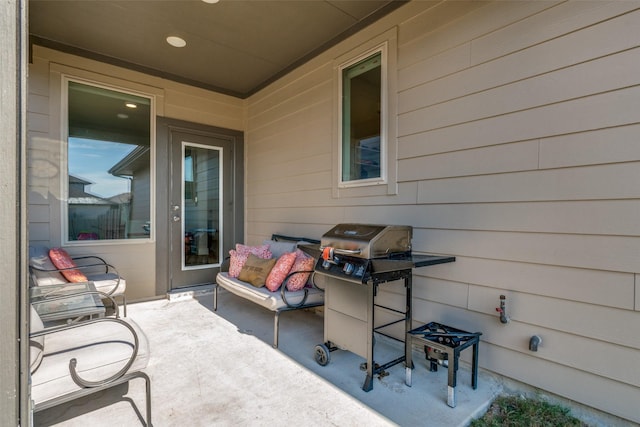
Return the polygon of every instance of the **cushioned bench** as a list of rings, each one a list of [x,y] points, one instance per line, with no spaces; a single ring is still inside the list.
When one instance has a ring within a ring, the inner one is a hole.
[[[273,347],[278,348],[279,324],[279,317],[282,312],[321,306],[324,305],[324,291],[313,284],[313,269],[292,272],[286,276],[283,283],[277,291],[271,291],[265,287],[257,287],[230,275],[228,269],[228,262],[225,263],[216,277],[216,282],[214,286],[214,312],[218,308],[218,288],[222,287],[235,295],[254,303],[266,309],[274,312],[274,338]],[[275,259],[292,249],[299,248],[313,257],[319,255],[318,247],[320,242],[313,239],[293,237],[273,234],[271,241],[265,241],[264,244],[269,244]],[[306,274],[312,274],[306,286],[299,290],[291,291],[287,289],[287,283],[298,274]]]

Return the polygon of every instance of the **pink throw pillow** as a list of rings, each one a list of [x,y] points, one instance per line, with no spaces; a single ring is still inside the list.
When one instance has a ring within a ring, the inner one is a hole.
[[[49,256],[54,265],[59,269],[63,269],[72,268],[77,266],[66,251],[61,248],[52,248],[49,252]],[[68,270],[61,271],[62,275],[70,282],[87,282],[88,280],[86,276],[80,271],[76,269]]]
[[[240,253],[247,253],[245,254],[251,253],[262,259],[268,259],[272,257],[272,253],[268,244],[264,244],[259,246],[248,246],[240,244],[236,244],[236,251]]]
[[[266,287],[269,291],[274,292],[278,290],[291,269],[296,259],[296,252],[290,252],[286,253],[279,257],[275,265],[272,269],[267,278],[265,284]]]
[[[253,254],[262,259],[269,259],[272,255],[269,249],[269,245],[264,245],[252,247],[239,244],[236,244],[236,250],[229,250],[230,258],[230,265],[228,273],[230,277],[237,278],[239,275],[242,268],[246,262],[249,254]]]
[[[307,273],[299,273],[291,276],[287,282],[287,290],[292,291],[297,291],[304,288],[308,280],[310,275],[314,268],[315,262],[314,258],[306,254],[299,249],[296,249],[296,259],[290,271],[290,273],[298,271],[310,271]]]

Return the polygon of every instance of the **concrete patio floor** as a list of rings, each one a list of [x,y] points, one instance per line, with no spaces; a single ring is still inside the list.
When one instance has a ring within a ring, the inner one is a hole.
[[[280,344],[278,349],[272,348],[273,330],[273,313],[221,290],[218,312],[212,312],[212,295],[207,293],[128,305],[128,315],[145,330],[151,346],[151,358],[146,371],[152,379],[152,409],[154,426],[283,425],[383,426],[392,425],[464,426],[484,412],[494,397],[503,390],[497,378],[480,370],[477,390],[472,390],[469,366],[461,360],[456,391],[457,407],[447,407],[447,371],[429,372],[423,354],[414,353],[413,387],[404,385],[405,372],[402,364],[389,368],[389,375],[375,379],[373,391],[366,393],[361,388],[365,375],[359,368],[364,359],[347,351],[332,352],[330,364],[323,367],[314,362],[313,351],[315,345],[323,341],[323,318],[314,312],[298,311],[282,314],[280,322]],[[144,426],[144,386],[142,380],[133,380],[128,390],[125,386],[38,413],[35,418],[35,426]],[[383,338],[376,341],[376,360],[391,360],[402,353],[402,344]]]

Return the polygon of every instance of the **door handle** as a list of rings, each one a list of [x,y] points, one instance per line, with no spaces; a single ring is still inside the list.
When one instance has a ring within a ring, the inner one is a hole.
[[[173,218],[173,222],[179,222],[181,219],[181,217],[177,215],[174,215]]]

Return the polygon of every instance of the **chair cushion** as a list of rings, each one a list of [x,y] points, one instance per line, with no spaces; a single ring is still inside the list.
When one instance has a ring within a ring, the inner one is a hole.
[[[64,249],[60,248],[53,248],[49,250],[49,256],[54,265],[59,269],[65,269],[74,267],[78,267],[75,263]],[[70,270],[66,270],[61,272],[64,277],[70,282],[78,283],[79,282],[85,282],[89,280],[87,278],[81,271],[74,269]]]
[[[128,361],[132,353],[134,341],[131,332],[125,327],[108,319],[101,319],[94,323],[79,323],[77,327],[46,335],[44,356],[41,365],[32,376],[31,394],[36,404],[79,390],[78,386],[73,382],[69,372],[69,359],[77,358],[77,370],[80,376],[86,380],[95,381],[105,379],[119,371]],[[136,332],[139,340],[139,349],[135,360],[128,372],[138,371],[147,366],[150,353],[147,338],[137,324],[130,319],[121,319],[131,325]]]
[[[31,278],[34,286],[51,285],[69,283],[57,270],[57,268],[52,262],[48,253],[48,248],[41,246],[31,246],[29,249],[29,263],[32,268],[31,271]],[[48,271],[39,271],[41,270],[50,270]]]
[[[118,276],[114,273],[103,273],[99,274],[87,274],[87,280],[93,282],[95,287],[97,291],[103,292],[109,294],[115,286],[117,288],[110,294],[113,296],[118,296],[124,294],[126,289],[126,280],[120,276],[118,283]]]
[[[29,339],[30,353],[30,371],[32,374],[37,370],[41,363],[43,356],[45,336],[39,336]],[[30,304],[30,333],[41,332],[44,328],[43,322],[34,307]]]
[[[280,291],[275,292],[271,292],[265,287],[257,288],[236,278],[231,278],[227,272],[219,272],[216,277],[216,283],[220,286],[237,295],[261,306],[269,310],[274,311],[287,307],[287,304],[282,300]],[[305,305],[322,304],[324,300],[324,292],[316,288],[307,288],[308,294]],[[298,304],[304,297],[304,290],[293,292],[287,292],[287,301],[293,305]]]

